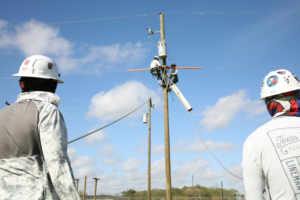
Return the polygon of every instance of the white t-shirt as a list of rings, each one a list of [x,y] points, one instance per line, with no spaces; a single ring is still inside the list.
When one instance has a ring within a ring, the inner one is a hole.
[[[266,188],[273,200],[300,200],[300,118],[291,116],[289,117],[280,117],[276,118],[262,126],[255,131],[249,136],[244,144],[243,155],[243,160],[242,164],[243,168],[243,174],[247,200],[263,200],[263,190]]]
[[[150,67],[151,69],[157,67],[161,66],[160,65],[159,61],[155,59],[151,62]]]

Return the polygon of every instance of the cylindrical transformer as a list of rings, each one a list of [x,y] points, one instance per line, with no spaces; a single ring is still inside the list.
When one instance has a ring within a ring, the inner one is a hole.
[[[167,58],[167,46],[166,42],[163,42],[159,41],[158,46],[158,53],[160,58]]]
[[[143,114],[143,123],[147,123],[148,113],[144,113],[146,114]]]

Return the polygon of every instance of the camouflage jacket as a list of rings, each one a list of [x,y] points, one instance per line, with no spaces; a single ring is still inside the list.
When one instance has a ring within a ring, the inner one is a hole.
[[[57,107],[61,99],[56,94],[45,92],[27,92],[19,95],[17,102],[1,110],[0,111],[0,199],[33,200],[50,200],[55,199],[77,200],[81,199],[76,191],[73,174],[67,152],[67,129],[62,115]],[[25,121],[31,119],[30,123]],[[21,114],[17,113],[24,112]]]

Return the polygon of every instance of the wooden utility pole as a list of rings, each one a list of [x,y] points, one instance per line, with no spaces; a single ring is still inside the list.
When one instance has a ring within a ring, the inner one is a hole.
[[[192,175],[192,182],[193,194],[193,198],[194,196],[194,175]]]
[[[86,188],[86,182],[87,176],[85,176],[84,185],[83,198],[83,200],[85,200],[85,196]]]
[[[222,200],[223,200],[223,182],[221,181],[222,194]]]
[[[171,173],[170,154],[170,146],[169,131],[169,127],[168,98],[167,74],[166,73],[167,69],[166,66],[166,57],[165,57],[163,58],[162,59],[162,68],[163,80],[165,84],[163,87],[164,107],[164,123],[165,143],[165,162],[166,182],[166,200],[172,200],[171,187]],[[160,26],[161,42],[165,42],[164,22],[164,14],[160,13]]]
[[[78,190],[78,186],[79,178],[75,179],[73,179],[77,181],[76,188],[77,192]]]
[[[97,186],[97,181],[101,179],[96,178],[92,178],[95,179],[95,185],[94,196],[94,200],[96,200],[96,196]]]
[[[149,98],[148,107],[148,111],[149,109],[148,114],[148,196],[147,200],[150,200],[151,196],[151,109],[152,105],[151,98]]]

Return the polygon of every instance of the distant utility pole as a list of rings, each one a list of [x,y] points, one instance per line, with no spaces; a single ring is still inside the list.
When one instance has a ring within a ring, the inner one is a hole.
[[[151,196],[151,109],[152,105],[151,98],[149,98],[148,107],[149,111],[148,112],[148,196],[147,200],[150,200]]]
[[[78,186],[79,178],[75,179],[73,179],[77,181],[76,188],[77,192],[78,190]]]
[[[95,179],[95,187],[94,196],[94,200],[96,200],[96,196],[97,186],[97,181],[101,179],[96,178],[92,178]]]
[[[85,200],[85,196],[86,188],[86,182],[87,176],[85,176],[84,185],[83,198],[83,200]]]
[[[164,107],[164,122],[165,142],[165,161],[166,181],[166,200],[172,200],[171,187],[171,173],[170,154],[170,146],[169,131],[169,127],[168,98],[168,85],[167,79],[166,56],[165,56],[163,57],[162,58],[162,68],[163,80],[165,84],[163,87]],[[160,13],[160,26],[161,42],[165,42],[164,22],[164,14]]]
[[[223,182],[221,181],[222,194],[222,200],[223,200]]]
[[[192,175],[192,182],[193,194],[193,198],[194,196],[194,175]]]

